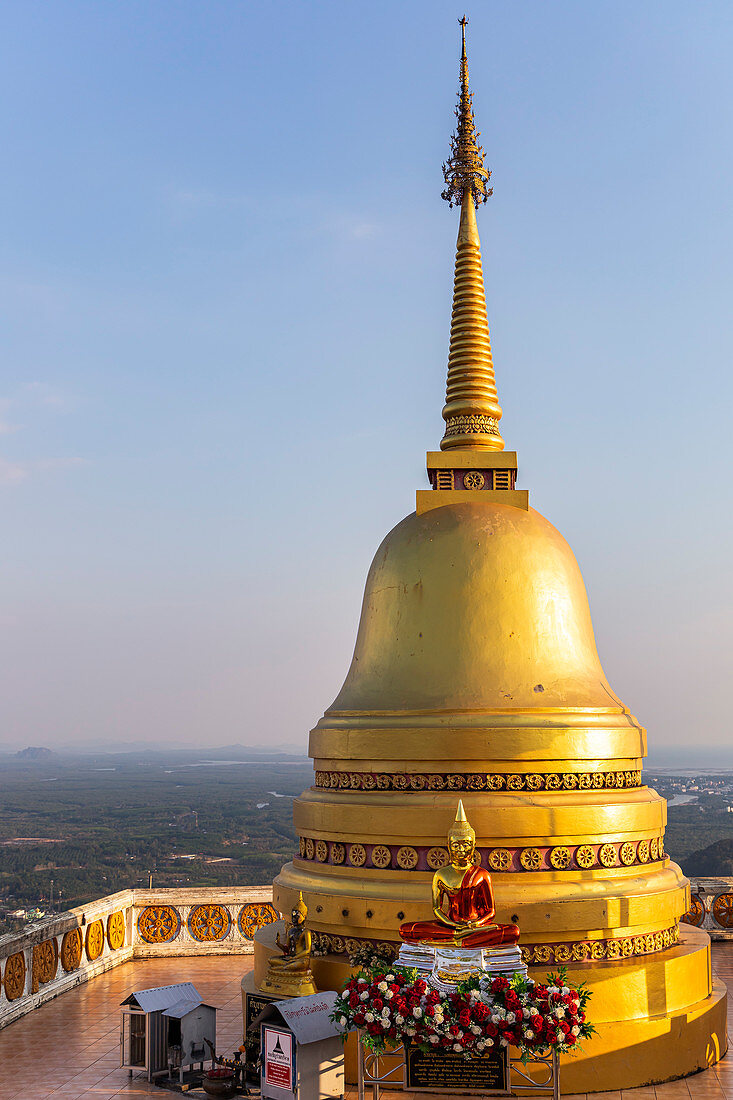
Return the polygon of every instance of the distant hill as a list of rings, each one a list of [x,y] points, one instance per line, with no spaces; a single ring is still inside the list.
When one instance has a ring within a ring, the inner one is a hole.
[[[47,747],[28,747],[15,753],[16,758],[23,760],[36,761],[46,761],[58,755]]]
[[[705,848],[694,852],[684,858],[684,869],[686,874],[697,877],[718,876],[728,877],[733,875],[733,838],[719,840]]]

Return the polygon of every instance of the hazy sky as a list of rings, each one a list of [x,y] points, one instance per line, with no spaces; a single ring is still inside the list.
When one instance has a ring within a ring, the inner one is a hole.
[[[0,79],[2,83],[0,501],[3,513],[0,739],[8,746],[89,742],[103,748],[138,740],[299,745],[337,693],[350,661],[367,567],[383,535],[414,507],[414,488],[425,487],[424,453],[440,442],[457,214],[439,199],[457,84],[460,8],[444,2],[81,2],[15,0],[0,12]],[[733,5],[706,0],[476,0],[468,12],[471,83],[496,194],[478,215],[504,438],[519,453],[521,486],[573,545],[589,590],[599,650],[610,681],[660,746],[724,744],[729,737],[733,606],[731,497]]]

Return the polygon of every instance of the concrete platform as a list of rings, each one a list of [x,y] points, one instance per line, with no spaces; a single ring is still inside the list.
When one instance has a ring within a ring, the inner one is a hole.
[[[250,958],[212,956],[131,961],[46,1004],[8,1026],[0,1034],[0,1100],[49,1100],[109,1100],[113,1097],[165,1097],[167,1093],[148,1084],[144,1077],[130,1079],[119,1067],[119,1007],[122,1000],[135,989],[188,980],[194,982],[206,1001],[217,1007],[218,1051],[230,1055],[242,1041],[241,977],[252,965]],[[733,1100],[733,1055],[729,1055],[716,1066],[685,1079],[660,1086],[594,1094],[592,1100]],[[733,990],[733,942],[713,944],[713,965],[715,973]],[[355,1090],[348,1091],[346,1100],[356,1100]],[[584,1093],[574,1099],[585,1100]],[[733,1011],[728,1014],[733,1026]]]

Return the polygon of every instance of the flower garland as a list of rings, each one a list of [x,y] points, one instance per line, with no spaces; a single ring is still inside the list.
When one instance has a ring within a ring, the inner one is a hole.
[[[356,1028],[362,1032],[364,1044],[380,1056],[399,1043],[414,1044],[422,1050],[440,1049],[460,1053],[466,1058],[474,1058],[508,1046],[518,1048],[523,1061],[551,1052],[570,1053],[582,1039],[590,1038],[596,1029],[587,1021],[585,1008],[592,993],[582,985],[574,989],[567,985],[565,968],[547,975],[545,983],[537,984],[524,976],[485,978],[473,977],[457,985],[455,992],[446,993],[435,989],[414,970],[409,970],[375,959],[375,965],[351,978],[342,991],[330,1018],[345,1033]]]

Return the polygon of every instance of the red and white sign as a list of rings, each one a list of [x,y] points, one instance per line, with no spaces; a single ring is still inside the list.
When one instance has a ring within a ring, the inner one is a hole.
[[[277,1086],[292,1092],[294,1087],[293,1078],[293,1035],[288,1032],[265,1026],[264,1031],[264,1076],[267,1084]]]

